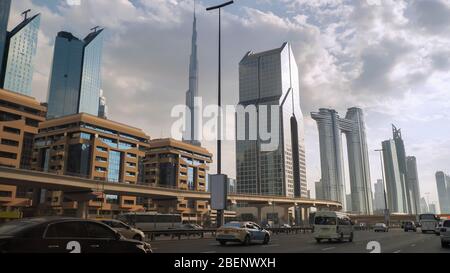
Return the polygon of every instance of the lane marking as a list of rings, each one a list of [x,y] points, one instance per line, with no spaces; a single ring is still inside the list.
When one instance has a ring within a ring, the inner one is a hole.
[[[213,254],[218,252],[215,251],[209,251],[205,252],[201,252],[204,254]]]
[[[412,244],[411,247],[415,247],[416,245],[417,244]]]
[[[263,246],[263,248],[274,247],[278,247],[281,245],[277,244],[270,244],[272,245],[267,245]]]
[[[393,253],[400,253],[401,251],[402,250],[398,250]]]
[[[331,247],[327,248],[321,250],[323,251],[326,251],[336,249],[336,247]]]

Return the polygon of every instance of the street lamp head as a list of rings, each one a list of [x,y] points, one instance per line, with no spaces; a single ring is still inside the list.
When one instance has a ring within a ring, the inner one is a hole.
[[[234,1],[230,1],[219,5],[210,7],[205,10],[209,11],[222,8],[223,7],[230,5],[234,3]]]

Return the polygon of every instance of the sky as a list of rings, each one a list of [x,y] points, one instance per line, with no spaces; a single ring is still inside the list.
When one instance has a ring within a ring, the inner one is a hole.
[[[238,63],[248,51],[257,52],[279,47],[286,41],[292,45],[299,68],[301,105],[304,114],[308,185],[314,197],[314,183],[320,179],[320,159],[317,127],[309,114],[321,108],[334,108],[344,117],[348,108],[359,107],[365,111],[372,181],[382,178],[379,156],[374,150],[381,148],[381,142],[392,137],[391,123],[402,129],[407,155],[417,156],[421,194],[432,202],[437,202],[435,172],[440,170],[450,173],[450,92],[448,87],[450,82],[450,0],[236,0],[234,5],[226,8],[223,13],[223,103],[233,105],[238,103]],[[193,0],[80,0],[80,5],[68,5],[66,0],[13,0],[10,29],[21,20],[20,13],[29,8],[42,14],[33,85],[33,97],[46,102],[54,42],[57,32],[62,30],[69,31],[80,37],[85,37],[93,26],[106,27],[102,70],[103,88],[108,101],[109,119],[141,128],[152,138],[169,137],[174,119],[169,116],[174,105],[184,104],[188,81],[189,61],[193,14]],[[206,6],[218,4],[220,0],[197,0],[199,63],[199,92],[206,104],[216,103],[217,85],[217,14],[205,11]],[[224,170],[230,176],[235,177],[235,148],[233,142],[224,142]],[[216,143],[206,142],[205,147],[214,152]],[[211,165],[211,173],[215,172],[215,164]]]

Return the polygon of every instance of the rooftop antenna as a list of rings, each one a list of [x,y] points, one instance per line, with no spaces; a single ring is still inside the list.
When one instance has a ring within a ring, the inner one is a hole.
[[[100,27],[101,26],[97,26],[95,27],[91,29],[89,29],[93,32],[97,32],[97,31]]]
[[[24,16],[24,21],[27,20],[28,17],[28,13],[32,12],[31,11],[31,9],[29,9],[21,13],[22,16]]]

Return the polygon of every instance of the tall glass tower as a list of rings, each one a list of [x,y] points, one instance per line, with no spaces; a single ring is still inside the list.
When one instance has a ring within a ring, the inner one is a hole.
[[[298,69],[291,46],[286,42],[280,48],[260,53],[247,53],[240,63],[239,74],[240,74],[239,105],[246,107],[255,106],[259,111],[266,106],[274,106],[278,107],[280,119],[280,126],[276,136],[280,139],[279,145],[269,152],[261,148],[264,142],[259,136],[254,140],[248,137],[244,140],[237,139],[236,146],[237,182],[238,193],[300,197],[308,198],[306,176],[303,115],[300,106],[300,99]],[[268,117],[267,124],[257,115],[257,128],[265,127],[272,128],[270,109],[266,112]],[[244,131],[246,136],[256,132],[251,132],[250,126],[246,124],[245,128],[237,128],[237,134],[241,136]]]
[[[63,116],[79,113],[86,113],[97,116],[99,113],[99,102],[101,86],[101,67],[103,40],[103,29],[90,33],[83,41],[77,38],[68,32],[60,32],[56,38],[51,76],[50,80],[48,98],[48,118],[57,118]]]
[[[3,88],[12,91],[26,95],[31,95],[32,91],[32,84],[34,68],[34,61],[37,49],[38,34],[40,25],[40,14],[27,18],[25,13],[25,20],[8,33],[5,46],[6,50],[3,59],[2,73],[0,79],[0,83]]]
[[[11,4],[11,0],[3,0],[1,1],[0,2],[0,75],[4,74],[3,73],[3,60],[5,53],[6,46],[7,40],[7,30],[9,18]]]
[[[199,125],[201,121],[198,119],[200,118],[195,107],[195,98],[198,97],[198,84],[199,72],[198,65],[197,42],[197,20],[195,10],[194,6],[193,32],[192,34],[191,51],[189,71],[189,89],[186,93],[186,105],[190,111],[190,116],[185,118],[185,131],[183,137],[183,141],[195,145],[200,146],[201,144],[199,140],[200,138],[200,129]]]

